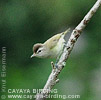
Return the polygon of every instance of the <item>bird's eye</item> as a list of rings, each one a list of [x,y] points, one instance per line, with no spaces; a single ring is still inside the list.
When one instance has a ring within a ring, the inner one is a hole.
[[[42,52],[40,51],[42,50],[38,50],[38,53]]]

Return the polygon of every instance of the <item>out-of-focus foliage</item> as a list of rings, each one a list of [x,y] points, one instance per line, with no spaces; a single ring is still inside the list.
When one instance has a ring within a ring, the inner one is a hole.
[[[69,27],[72,29],[78,25],[78,24],[86,14],[96,1],[97,0],[0,0],[0,48],[1,48],[6,45],[7,49],[7,89],[12,88],[19,88],[23,89],[26,88],[30,89],[39,88],[43,88],[49,75],[51,71],[51,67],[50,62],[54,59],[40,59],[36,58],[30,59],[30,57],[32,53],[32,45],[38,42],[43,42],[55,34],[63,31]],[[53,88],[57,88],[59,94],[67,94],[65,95],[74,94],[78,94],[82,97],[78,100],[99,100],[99,98],[101,98],[100,92],[101,94],[101,66],[100,44],[101,36],[101,7],[96,13],[87,26],[78,40],[68,61],[66,66],[61,73],[59,77],[60,78],[60,82]],[[55,100],[53,99],[48,99],[51,100]],[[62,99],[57,99],[60,100]]]

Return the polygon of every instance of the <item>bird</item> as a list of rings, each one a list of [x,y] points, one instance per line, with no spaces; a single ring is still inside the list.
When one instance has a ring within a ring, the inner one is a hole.
[[[31,55],[31,59],[32,57],[45,58],[58,58],[61,54],[65,45],[66,42],[64,38],[66,34],[70,31],[70,28],[65,31],[61,33],[59,33],[53,36],[43,43],[37,43],[33,45],[33,54]]]

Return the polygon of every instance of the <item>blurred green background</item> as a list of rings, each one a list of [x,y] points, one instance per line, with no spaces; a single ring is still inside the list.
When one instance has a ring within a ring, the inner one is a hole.
[[[42,42],[42,43],[55,34],[59,32],[61,32],[65,30],[69,27],[72,29],[76,27],[82,19],[94,4],[96,0],[45,0],[0,0],[0,48],[1,48],[6,45],[7,51],[7,78],[6,76],[7,84],[7,89],[39,89],[43,88],[47,80],[52,68],[50,62],[56,60],[52,59],[42,59],[36,58],[30,59],[30,57],[32,53],[32,48],[33,44],[40,42]],[[78,100],[99,100],[101,97],[101,62],[101,51],[100,47],[101,37],[101,8],[99,8],[99,9],[93,17],[90,22],[87,26],[78,40],[69,58],[65,67],[59,76],[60,81],[54,88],[58,89],[58,94],[74,95],[76,94],[80,95],[80,99]],[[21,100],[28,100],[30,99],[19,99]],[[54,99],[48,99],[51,100],[56,100]],[[65,99],[68,100],[72,100],[70,99]],[[1,58],[2,54],[0,54]],[[0,63],[1,65],[1,61],[0,59]],[[63,99],[59,99],[57,100],[61,100]],[[74,99],[77,100],[79,99]]]

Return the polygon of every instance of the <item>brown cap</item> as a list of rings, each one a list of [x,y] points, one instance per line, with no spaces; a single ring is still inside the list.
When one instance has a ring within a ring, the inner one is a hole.
[[[38,43],[34,45],[33,48],[33,52],[36,53],[39,48],[43,46],[43,44],[42,43]]]

